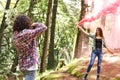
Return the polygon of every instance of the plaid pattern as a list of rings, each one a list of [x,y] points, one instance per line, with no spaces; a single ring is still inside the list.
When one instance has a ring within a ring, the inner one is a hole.
[[[36,45],[36,41],[35,38],[41,34],[41,33],[47,29],[47,27],[41,23],[38,23],[37,28],[32,30],[33,29],[25,29],[22,31],[18,33],[19,32],[14,33],[13,36],[13,44],[16,49],[18,53],[18,62],[20,70],[26,70],[32,66],[37,63],[39,63],[38,58],[39,58],[37,49]]]

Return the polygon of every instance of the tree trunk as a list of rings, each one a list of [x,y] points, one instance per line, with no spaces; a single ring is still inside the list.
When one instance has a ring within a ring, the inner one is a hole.
[[[13,62],[11,69],[11,72],[15,73],[16,72],[16,68],[18,64],[18,55],[15,55],[15,59],[14,57]],[[13,8],[16,8],[19,1],[20,0],[17,0]],[[16,50],[14,50],[14,54],[17,54]]]
[[[48,41],[49,37],[49,30],[51,18],[50,20],[51,16],[52,6],[52,0],[49,0],[48,5],[47,17],[46,22],[47,29],[45,33],[44,45],[41,59],[41,66],[40,71],[41,73],[45,71],[46,67],[46,58],[48,50],[48,45],[49,39]]]
[[[89,50],[89,45],[88,47],[89,43],[89,39],[88,35],[84,34],[83,35],[83,46],[82,44],[83,47],[82,52],[83,54]],[[91,4],[89,6],[88,1],[85,2],[87,6],[86,9],[87,9],[84,15],[86,15],[92,12],[94,8],[94,0],[92,0]],[[89,33],[90,31],[89,27],[88,29],[85,30]],[[88,27],[92,24],[90,22],[89,25],[85,26]]]
[[[13,8],[16,8],[19,1],[20,0],[17,0]]]
[[[30,0],[30,3],[28,11],[28,15],[33,21],[33,13],[32,15],[33,8],[36,3],[36,0]]]
[[[16,54],[14,59],[13,62],[11,69],[11,72],[15,73],[17,68],[18,62],[18,56],[16,51],[14,49],[14,51]]]
[[[7,25],[5,21],[6,19],[5,15],[6,15],[5,11],[3,17],[2,22],[0,28],[0,52],[1,54],[2,41],[4,29],[8,26]],[[7,0],[6,7],[5,5],[5,10],[8,10],[11,2],[11,0]]]
[[[82,42],[83,40],[82,45],[82,52],[83,54],[90,49],[88,47],[89,43],[89,39],[88,35],[84,34],[83,33],[83,37]],[[87,31],[89,34],[90,30],[91,29],[86,29],[86,33]]]
[[[104,30],[105,27],[106,15],[102,15],[101,18],[101,26]]]
[[[82,44],[83,36],[83,32],[82,32],[78,29],[77,37],[76,42],[75,49],[74,54],[75,52],[74,57],[75,58],[80,58],[82,49]],[[80,11],[81,15],[80,13],[80,19],[78,20],[82,20],[85,15],[86,11],[86,5],[84,0],[81,0],[81,13]]]
[[[51,29],[50,42],[49,50],[48,61],[48,68],[50,69],[54,67],[55,66],[53,66],[55,61],[54,58],[54,44],[55,32],[56,18],[57,8],[58,4],[58,0],[54,0],[54,2],[52,14],[52,22]]]

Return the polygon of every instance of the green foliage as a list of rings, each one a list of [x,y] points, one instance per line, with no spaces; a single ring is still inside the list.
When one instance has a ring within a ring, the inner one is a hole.
[[[57,54],[59,58],[57,59],[64,58],[68,64],[72,59],[73,57],[74,52],[73,54],[73,49],[75,37],[77,32],[76,24],[77,20],[76,16],[77,18],[77,16],[72,15],[75,14],[77,15],[77,13],[69,13],[71,12],[71,8],[70,5],[67,4],[62,1],[59,1],[57,18],[57,22],[56,27],[57,25],[55,35],[55,50],[56,56]],[[76,9],[78,10],[77,12],[80,10]],[[71,2],[70,4],[72,4]]]
[[[85,67],[80,66],[82,63],[82,61],[78,59],[74,60],[72,62],[58,70],[59,71],[52,71],[43,73],[44,75],[45,76],[41,76],[41,80],[51,80],[56,79],[54,80],[59,79],[64,79],[62,78],[67,76],[70,77],[72,74],[74,77],[81,78],[83,77],[83,73],[79,72],[83,69],[85,69]]]
[[[48,4],[47,6],[48,0],[41,0],[43,1],[39,2],[36,4],[32,13],[34,14],[34,18],[33,19],[34,21],[41,22],[45,23],[46,19],[47,8]]]
[[[4,74],[2,73],[8,73],[10,72],[6,70],[10,69],[11,65],[13,62],[13,60],[11,60],[15,57],[15,53],[12,43],[12,31],[13,17],[12,19],[13,14],[14,14],[12,10],[8,10],[4,12],[6,12],[5,18],[6,16],[6,22],[8,26],[4,31],[3,35],[2,44],[0,45],[2,45],[1,49],[0,60],[0,65],[1,63],[0,70],[1,68],[0,73]]]
[[[68,64],[72,60],[73,56],[73,48],[75,40],[75,36],[77,32],[76,25],[76,21],[77,23],[78,17],[79,9],[74,7],[73,2],[75,3],[75,1],[72,1],[68,4],[66,4],[63,0],[59,0],[57,16],[56,26],[55,37],[55,47],[54,51],[55,51],[56,64],[59,59],[64,58]],[[28,12],[30,0],[19,0],[17,7],[13,9],[14,4],[15,6],[15,1],[12,1],[11,5],[9,10],[4,10],[4,7],[6,3],[0,1],[0,23],[3,21],[1,21],[3,17],[3,13],[6,12],[6,16],[5,14],[6,19],[7,27],[4,31],[3,36],[3,40],[1,46],[2,44],[2,51],[0,55],[0,73],[5,73],[9,73],[11,66],[13,62],[13,59],[17,56],[12,44],[12,33],[13,35],[12,29],[14,18],[17,15],[21,13],[24,14],[28,15]],[[40,22],[45,23],[46,19],[47,7],[48,6],[47,4],[48,0],[36,0],[36,2],[33,8],[32,14],[33,14],[31,19],[32,19],[33,22]],[[44,35],[41,36],[41,37],[37,39],[37,41],[39,49],[39,53],[42,53],[42,49],[43,45]],[[7,71],[8,69],[8,72]]]
[[[57,79],[63,76],[62,74],[52,74],[46,77],[42,78],[42,80],[50,80]]]
[[[23,80],[23,74],[19,73],[21,72],[18,72],[14,73],[4,74],[0,75],[0,80]]]
[[[31,0],[20,0],[16,8],[16,9],[18,12],[19,13],[27,14],[27,13],[29,6],[29,1]]]

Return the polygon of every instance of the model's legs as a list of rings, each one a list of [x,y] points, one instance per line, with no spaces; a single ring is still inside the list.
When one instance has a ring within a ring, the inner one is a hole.
[[[88,66],[87,71],[84,77],[86,79],[88,75],[88,74],[90,71],[94,63],[96,57],[96,53],[93,51],[92,50],[91,58],[90,62]]]
[[[101,72],[101,67],[102,57],[103,55],[101,50],[99,51],[98,52],[98,57],[97,70],[97,80],[99,80],[100,70]]]

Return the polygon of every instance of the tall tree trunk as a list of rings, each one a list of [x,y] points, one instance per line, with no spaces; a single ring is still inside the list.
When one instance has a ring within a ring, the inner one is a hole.
[[[13,8],[16,8],[19,1],[20,0],[17,0]]]
[[[101,26],[104,30],[105,27],[106,15],[102,15],[101,18]]]
[[[16,50],[14,48],[14,54],[16,54],[14,60],[13,58],[13,63],[11,67],[11,72],[14,72],[12,73],[16,72],[17,67],[18,63],[18,56]],[[19,1],[20,0],[17,0],[13,8],[16,8]]]
[[[74,54],[75,52],[74,57],[75,58],[80,58],[82,49],[82,44],[83,36],[83,32],[82,32],[78,29],[77,37],[76,41],[75,50]],[[86,11],[86,5],[84,0],[81,0],[81,6],[80,19],[78,20],[82,20],[85,15]]]
[[[14,53],[16,53],[14,60],[13,58],[13,63],[11,67],[11,72],[15,73],[17,68],[18,62],[18,56],[16,50],[14,50]]]
[[[82,38],[83,36],[82,42],[83,40],[82,44],[83,48],[82,47],[82,52],[83,54],[90,49],[88,47],[89,43],[89,39],[88,35],[84,34],[83,35]],[[87,30],[85,31],[89,33],[90,31],[90,29],[85,29]]]
[[[58,0],[54,0],[54,2],[52,14],[52,20],[51,29],[50,42],[49,50],[48,61],[48,68],[50,69],[54,67],[55,66],[53,66],[55,61],[54,58],[54,44],[55,32],[56,18],[57,8],[58,4]]]
[[[8,26],[7,25],[5,21],[6,19],[5,15],[6,15],[5,11],[3,17],[2,22],[0,28],[0,52],[1,54],[2,41],[4,29]],[[5,10],[8,10],[11,2],[11,0],[7,0],[6,7],[5,5]]]
[[[46,67],[46,58],[48,50],[48,46],[49,38],[49,30],[51,18],[50,20],[51,16],[52,6],[52,0],[49,0],[48,5],[47,15],[46,22],[47,29],[45,33],[44,45],[41,59],[41,64],[40,71],[41,73],[45,71]]]
[[[84,53],[89,50],[89,46],[88,48],[89,43],[89,39],[88,35],[84,34],[83,35],[83,47],[84,47],[82,51],[82,53]],[[94,8],[94,0],[90,0],[91,3],[90,6],[88,1],[85,2],[87,6],[86,8],[87,10],[85,14],[86,15],[90,13],[92,13],[92,12]],[[87,31],[89,34],[90,30],[89,28],[85,30]],[[85,27],[89,27],[91,26],[91,23],[88,23],[90,24]]]
[[[33,8],[36,3],[37,0],[30,0],[30,3],[28,11],[28,15],[33,21],[33,13],[32,15]]]

